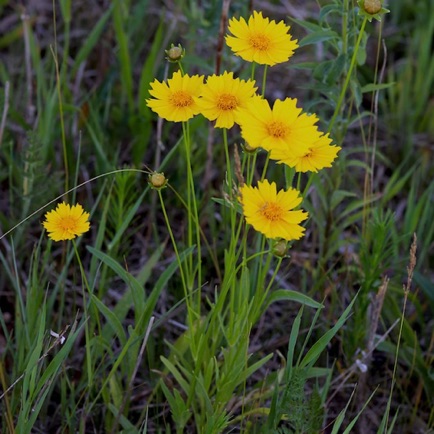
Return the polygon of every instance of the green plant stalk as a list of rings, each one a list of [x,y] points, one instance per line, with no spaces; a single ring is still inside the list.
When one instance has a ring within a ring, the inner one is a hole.
[[[186,163],[187,169],[187,220],[188,224],[187,235],[187,242],[188,246],[193,246],[192,219],[192,204],[191,190],[190,185],[191,187],[190,179],[192,170],[190,160],[190,145],[188,139],[185,123],[183,122],[182,126],[183,128],[183,138],[185,147],[184,148],[187,164]],[[193,254],[187,260],[187,274],[188,286],[191,291],[193,290],[193,282],[189,282],[193,275]]]
[[[130,114],[134,113],[133,81],[130,54],[128,48],[128,35],[125,30],[124,25],[124,19],[123,6],[128,7],[126,2],[123,2],[119,0],[115,0],[112,2],[114,5],[114,10],[112,15],[113,19],[113,25],[119,48],[118,52],[121,75],[122,88],[125,89],[127,99],[128,107]]]
[[[219,266],[217,257],[215,252],[209,243],[202,228],[200,226],[194,215],[192,215],[192,217],[198,228],[199,228],[202,239],[206,247],[215,267],[219,280],[221,280],[221,272]],[[167,185],[169,187],[188,212],[188,208],[186,203],[182,197],[180,195],[173,187],[169,182]]]
[[[254,278],[256,290],[255,292],[257,293],[262,290],[263,285],[265,281],[265,279],[269,265],[268,261],[264,265],[264,256],[266,252],[265,249],[266,237],[258,232],[256,234],[257,240],[256,245],[257,251],[262,254],[256,259],[256,265],[254,268],[253,274]],[[269,258],[268,254],[266,258]]]
[[[64,24],[64,39],[63,54],[61,70],[61,81],[64,82],[66,75],[68,64],[69,53],[70,41],[71,14],[71,0],[60,1],[60,6],[62,13]]]
[[[57,56],[53,51],[52,47],[50,47],[52,51],[53,56],[56,70],[56,87],[58,96],[59,110],[60,122],[62,142],[63,160],[64,164],[65,176],[65,191],[69,190],[69,167],[67,151],[66,138],[63,109],[62,96],[61,88],[59,67],[58,63]]]
[[[53,17],[54,39],[54,49],[50,44],[50,49],[52,54],[55,65],[56,77],[56,86],[58,97],[59,108],[60,122],[62,142],[63,156],[65,175],[65,191],[69,190],[69,169],[67,151],[65,130],[62,98],[61,83],[60,73],[58,61],[57,42],[55,4],[54,0],[53,1]]]
[[[254,62],[252,62],[251,76],[251,80],[254,80],[256,65],[256,63]]]
[[[164,204],[164,200],[162,196],[161,190],[157,190],[164,218],[169,234],[175,254],[178,264],[180,272],[182,284],[184,292],[184,296],[186,301],[188,320],[189,320],[189,326],[192,327],[194,323],[192,312],[191,299],[192,295],[189,289],[182,262],[179,253],[176,241],[171,227],[169,218]],[[192,341],[193,345],[196,342]]]
[[[260,288],[259,285],[256,292],[259,296],[255,298],[254,303],[256,304],[252,308],[254,316],[250,317],[253,324],[261,317],[264,312],[263,310],[264,304],[271,289],[277,275],[280,269],[283,258],[279,257],[271,278],[266,287],[259,293]],[[270,266],[272,258],[275,257],[271,251],[264,251],[260,257],[261,262],[262,260],[263,254],[267,254],[266,264],[264,268],[266,270],[264,274],[261,278],[263,284],[265,284],[267,272]]]
[[[404,297],[402,313],[401,317],[397,343],[396,348],[395,358],[392,375],[392,379],[389,398],[387,403],[386,410],[385,418],[386,424],[385,432],[387,432],[387,426],[389,421],[390,407],[396,380],[397,367],[398,363],[400,347],[402,336],[406,309],[409,291],[409,288],[404,288]]]
[[[229,191],[229,197],[232,203],[233,199],[233,183],[232,170],[232,166],[229,151],[228,141],[227,134],[227,129],[223,127],[223,136],[225,155],[226,159],[227,171],[227,175]],[[233,213],[231,213],[231,223],[233,223],[233,218],[232,220]]]
[[[268,65],[265,65],[263,75],[262,86],[262,90],[261,95],[263,99],[265,96],[266,82],[268,67]]]
[[[86,295],[83,286],[82,287],[83,305],[85,317],[86,318],[85,323],[86,349],[86,360],[88,372],[88,382],[89,388],[93,383],[93,369],[92,365],[91,344],[91,339],[90,328],[88,319],[90,318],[88,309],[87,308]],[[90,297],[92,293],[89,285],[84,269],[77,247],[75,240],[71,240],[74,250],[79,266],[82,279],[88,293]],[[90,304],[95,307],[95,316],[94,316],[98,329],[99,336],[102,334],[98,311],[96,307],[91,301],[91,299],[89,299]]]
[[[335,109],[331,120],[328,127],[327,132],[330,133],[333,127],[340,110],[347,90],[352,74],[357,59],[357,55],[364,32],[364,31],[368,18],[365,16],[359,33],[351,60],[350,67],[340,94],[339,97],[338,102]]]
[[[197,272],[197,285],[198,289],[197,294],[197,316],[200,317],[201,303],[201,285],[202,280],[201,276],[202,272],[201,255],[200,225],[195,190],[191,159],[191,144],[189,126],[188,122],[182,122],[186,157],[187,181],[188,184],[187,189],[188,222],[188,245],[193,246],[193,235],[196,234],[197,258],[197,265],[194,270],[193,263],[193,253],[191,256],[189,274],[187,277],[191,292],[194,290],[194,285],[195,275]],[[196,226],[194,230],[192,226]]]
[[[346,53],[347,52],[348,42],[348,18],[349,4],[349,0],[344,0],[343,6],[342,23],[342,53]]]
[[[247,184],[250,185],[252,184],[253,179],[256,165],[257,157],[257,151],[253,156],[253,162],[250,155],[249,156],[247,172]]]
[[[316,174],[315,172],[311,172],[309,176],[308,180],[302,194],[303,198],[306,197],[306,196],[311,185],[314,179]]]
[[[270,154],[268,151],[267,155],[263,170],[261,177],[261,181],[264,181],[266,174],[270,159]]]
[[[296,189],[299,191],[300,191],[301,185],[301,174],[303,173],[299,172],[298,173],[297,181],[297,185]]]

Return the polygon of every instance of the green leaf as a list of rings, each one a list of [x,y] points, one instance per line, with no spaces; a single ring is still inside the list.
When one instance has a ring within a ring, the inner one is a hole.
[[[308,21],[296,19],[294,18],[290,18],[291,20],[292,21],[296,23],[302,27],[313,32],[318,31],[322,31],[323,29],[320,25],[316,24],[313,23]]]
[[[321,8],[319,17],[320,21],[323,21],[326,16],[332,13],[334,13],[340,16],[342,16],[343,12],[342,7],[340,4],[330,4],[322,7]]]
[[[181,373],[173,363],[169,360],[163,356],[159,357],[163,363],[169,371],[174,377],[186,394],[189,395],[190,391],[190,385],[183,377]]]
[[[123,327],[120,321],[117,317],[116,314],[103,303],[93,294],[91,294],[92,301],[96,305],[98,309],[104,316],[107,320],[108,324],[116,334],[119,339],[122,346],[126,345],[127,337]]]
[[[338,40],[339,38],[338,34],[335,31],[331,30],[326,30],[322,29],[317,31],[316,31],[308,35],[299,41],[299,46],[301,47],[313,44],[315,44],[329,40]]]
[[[295,350],[300,328],[303,311],[303,307],[301,307],[292,325],[290,336],[288,344],[287,359],[285,370],[285,383],[289,383],[291,377],[294,359],[295,354]]]
[[[344,324],[348,317],[355,301],[357,298],[357,294],[353,299],[349,305],[345,310],[333,328],[326,332],[311,348],[302,360],[301,359],[300,366],[302,368],[314,364],[326,347],[331,340]]]
[[[125,434],[138,434],[139,432],[135,426],[123,415],[121,414],[119,417],[119,422],[121,425],[123,429],[122,433]],[[115,417],[118,417],[119,412],[117,407],[111,403],[108,403],[108,408]]]
[[[146,187],[140,196],[135,203],[124,217],[122,224],[117,231],[115,235],[109,244],[107,249],[111,250],[120,240],[125,231],[129,226],[143,200],[144,196],[148,193],[149,189],[148,183]]]
[[[377,386],[377,387],[372,393],[356,416],[353,419],[346,428],[343,434],[349,434],[353,431],[351,431],[358,419],[365,409],[370,401],[371,401],[373,397],[378,389],[379,386]]]
[[[307,306],[319,309],[325,307],[321,303],[317,302],[311,298],[306,295],[296,291],[283,289],[279,289],[272,292],[268,298],[267,303],[267,308],[273,303],[277,301],[294,301],[302,304]]]
[[[71,73],[74,76],[82,63],[88,56],[97,43],[112,12],[112,4],[105,13],[101,17],[92,30],[86,40],[81,46],[75,58]]]
[[[434,283],[429,279],[420,273],[420,272],[416,271],[414,274],[414,281],[422,290],[432,303],[434,303]]]
[[[145,305],[146,295],[143,286],[129,273],[120,266],[114,259],[100,251],[90,246],[86,246],[88,250],[110,268],[131,288],[133,297],[133,301],[136,309],[137,314],[139,315],[143,312]]]
[[[334,422],[333,427],[332,433],[330,434],[338,434],[340,428],[344,420],[346,412],[347,411],[355,392],[355,388],[352,392],[350,397],[345,407],[341,411]]]
[[[385,89],[392,87],[396,85],[396,82],[391,82],[389,83],[382,83],[378,84],[372,83],[366,85],[361,88],[361,92],[364,93],[382,90]]]

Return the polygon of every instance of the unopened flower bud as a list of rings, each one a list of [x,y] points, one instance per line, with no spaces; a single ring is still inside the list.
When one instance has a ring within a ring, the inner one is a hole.
[[[363,7],[366,12],[372,15],[376,14],[380,12],[382,8],[382,5],[380,0],[364,0]]]
[[[154,172],[149,175],[149,182],[152,188],[157,189],[161,189],[165,187],[168,181],[164,174],[165,173],[163,173]]]
[[[283,258],[287,256],[288,250],[288,243],[287,241],[282,239],[283,240],[275,241],[273,246],[272,247],[272,251],[274,255],[280,258]]]
[[[381,21],[381,17],[385,14],[391,12],[382,6],[382,0],[357,0],[358,6],[359,6],[359,10],[358,14],[367,18],[370,23],[374,17],[377,21]]]
[[[166,50],[165,49],[166,56],[167,55],[166,59],[170,62],[175,63],[181,61],[185,54],[185,49],[179,43],[176,47],[172,42],[170,49]]]

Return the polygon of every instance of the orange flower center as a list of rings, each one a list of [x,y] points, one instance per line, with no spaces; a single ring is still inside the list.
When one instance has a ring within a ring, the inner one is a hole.
[[[190,94],[182,90],[174,91],[170,98],[170,101],[172,105],[178,108],[182,108],[187,107],[193,104],[193,99]]]
[[[275,138],[284,138],[288,134],[288,130],[287,126],[283,123],[279,121],[273,121],[267,125],[267,130],[268,134]]]
[[[252,47],[257,50],[261,51],[265,51],[269,49],[271,44],[271,42],[270,38],[266,35],[260,33],[256,33],[258,34],[251,35],[249,39],[249,41]]]
[[[227,111],[233,110],[237,108],[238,104],[238,100],[235,96],[231,94],[223,93],[218,97],[217,102],[217,106],[220,110]]]
[[[77,220],[74,218],[70,216],[66,217],[62,217],[61,221],[59,221],[59,228],[65,232],[74,232],[77,228]]]
[[[260,209],[260,214],[268,220],[273,222],[281,219],[282,215],[283,215],[284,211],[280,205],[274,202],[266,202]]]

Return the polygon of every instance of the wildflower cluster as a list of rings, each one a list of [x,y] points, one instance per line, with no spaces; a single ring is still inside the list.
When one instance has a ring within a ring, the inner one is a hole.
[[[199,113],[215,123],[215,128],[230,129],[236,124],[240,127],[245,146],[251,149],[262,149],[268,152],[268,158],[290,167],[296,172],[315,172],[332,164],[340,148],[333,145],[330,137],[317,129],[317,115],[304,113],[297,105],[297,100],[290,98],[276,101],[271,105],[263,95],[258,95],[255,81],[236,78],[233,73],[225,71],[222,75],[201,76],[184,74],[181,69],[165,82],[154,81],[151,85],[150,94],[153,98],[147,99],[147,105],[162,118],[176,122],[185,122]],[[247,222],[268,238],[277,239],[294,240],[302,237],[305,229],[299,224],[308,218],[307,212],[295,209],[301,204],[302,198],[299,191],[292,189],[278,191],[275,183],[262,179],[256,186],[242,185],[239,189],[239,198]],[[282,21],[278,23],[262,16],[261,12],[255,12],[248,20],[232,18],[229,22],[228,30],[232,34],[226,36],[226,43],[236,55],[249,62],[253,62],[267,67],[288,61],[298,46],[297,41],[292,38],[289,32],[290,28]]]

